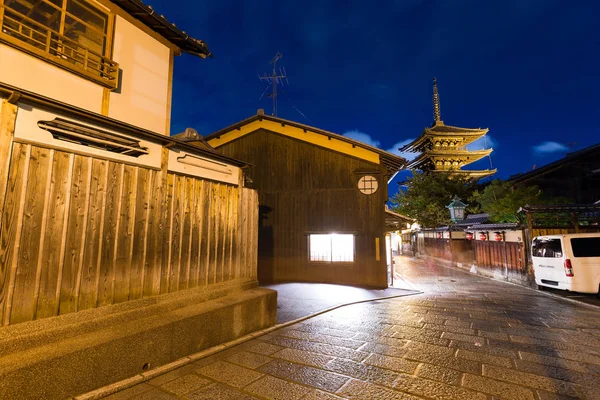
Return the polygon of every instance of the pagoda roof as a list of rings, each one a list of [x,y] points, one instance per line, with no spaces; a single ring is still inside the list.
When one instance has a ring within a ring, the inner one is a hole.
[[[490,154],[493,150],[492,148],[488,149],[480,150],[467,150],[451,149],[445,148],[447,149],[434,150],[428,151],[423,153],[409,163],[408,168],[416,168],[427,160],[438,157],[455,158],[455,157],[468,156],[470,161],[464,165],[469,164],[478,160]]]
[[[485,135],[490,130],[486,128],[465,128],[446,125],[441,121],[437,121],[434,126],[424,129],[419,137],[402,147],[399,151],[408,152],[420,152],[423,146],[430,138],[457,138],[462,137],[463,139],[462,147],[472,142]]]
[[[450,170],[431,170],[431,172],[443,172],[450,173],[453,175],[468,175],[469,177],[480,178],[492,175],[497,172],[497,169],[473,170],[452,169]]]

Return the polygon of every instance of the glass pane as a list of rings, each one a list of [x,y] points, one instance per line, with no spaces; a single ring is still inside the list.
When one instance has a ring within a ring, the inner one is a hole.
[[[107,30],[108,18],[107,14],[85,2],[74,0],[67,0],[67,13],[86,23],[89,27],[89,31],[95,31],[99,34],[106,34]]]
[[[64,36],[65,36],[74,42],[69,44],[75,47],[79,52],[83,54],[86,48],[87,49],[99,55],[103,55],[105,42],[105,36],[101,33],[69,16],[65,17]]]
[[[331,261],[331,239],[330,235],[322,234],[309,235],[310,241],[309,245],[310,249],[310,261]]]
[[[350,262],[354,261],[354,235],[350,234],[331,234],[332,252],[332,262]]]
[[[600,257],[600,237],[594,237],[592,238],[571,238],[571,244],[572,248],[574,257]]]
[[[535,257],[553,258],[557,258],[562,257],[562,251],[561,240],[556,238],[552,239],[544,238],[535,238],[532,243],[532,255]]]

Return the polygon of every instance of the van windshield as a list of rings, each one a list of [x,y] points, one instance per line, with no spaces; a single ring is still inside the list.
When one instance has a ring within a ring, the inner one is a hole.
[[[592,237],[588,238],[574,238],[570,239],[574,257],[600,257],[600,237]]]
[[[545,238],[539,237],[533,239],[532,246],[532,256],[537,257],[554,258],[558,258],[562,257],[562,253],[561,240],[557,238]]]

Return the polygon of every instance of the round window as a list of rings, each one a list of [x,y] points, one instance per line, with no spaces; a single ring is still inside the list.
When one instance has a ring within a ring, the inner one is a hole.
[[[376,178],[372,176],[368,175],[361,177],[358,182],[358,187],[360,191],[364,194],[368,195],[372,194],[376,192],[378,188],[378,182]]]

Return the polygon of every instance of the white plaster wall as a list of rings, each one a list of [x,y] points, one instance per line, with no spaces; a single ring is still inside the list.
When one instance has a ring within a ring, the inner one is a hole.
[[[119,94],[115,91],[110,93],[109,117],[162,134],[168,134],[166,127],[168,107],[169,73],[169,63],[170,49],[118,15],[115,21],[115,32],[113,54],[113,60],[117,62],[122,72],[121,89]]]
[[[158,169],[160,168],[162,146],[158,144],[136,138],[133,139],[140,140],[141,147],[146,147],[149,153],[138,157],[133,157],[90,147],[66,141],[55,139],[49,131],[39,128],[38,121],[50,121],[59,118],[86,125],[94,129],[94,125],[87,123],[55,113],[40,109],[34,108],[27,104],[19,103],[19,108],[17,116],[15,131],[15,140],[35,144],[39,144],[57,149],[84,155],[91,156]],[[109,129],[96,127],[97,129],[118,134],[123,136],[132,137],[119,131]]]
[[[190,153],[177,149],[169,149],[168,166],[168,170],[174,172],[216,181],[228,183],[234,185],[238,185],[241,173],[241,169],[238,167]]]
[[[103,86],[82,78],[73,73],[11,47],[0,43],[0,80],[7,84],[76,106],[97,113],[101,113]]]

